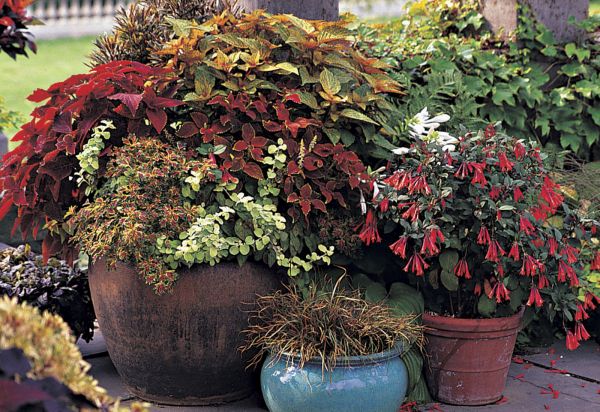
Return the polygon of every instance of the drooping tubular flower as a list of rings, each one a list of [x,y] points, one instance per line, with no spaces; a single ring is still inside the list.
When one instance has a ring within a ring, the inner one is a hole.
[[[524,199],[524,196],[520,188],[519,187],[515,187],[513,190],[513,199],[515,202],[519,202],[520,200]]]
[[[426,263],[419,253],[414,253],[409,260],[407,264],[404,268],[404,272],[410,272],[414,273],[418,276],[424,276],[424,269],[428,269],[430,265]]]
[[[531,306],[534,303],[536,307],[540,307],[543,306],[543,300],[541,296],[537,287],[533,286],[532,285],[530,292],[529,298],[526,304],[527,306]]]
[[[409,239],[405,236],[401,236],[396,242],[389,246],[389,247],[395,255],[399,256],[404,259],[405,257],[406,259],[406,248],[408,240]]]
[[[570,331],[567,332],[566,342],[566,346],[568,350],[574,350],[578,348],[580,346],[579,341],[574,334]]]
[[[481,245],[485,245],[489,243],[490,241],[490,236],[488,230],[485,226],[482,226],[478,235],[477,239],[477,243]]]
[[[510,292],[505,286],[503,282],[497,281],[488,295],[488,298],[491,299],[495,298],[497,303],[501,303],[504,301],[509,301],[510,299]]]
[[[456,265],[454,268],[454,272],[455,276],[459,277],[463,277],[466,279],[471,279],[471,275],[469,269],[467,261],[465,259],[461,259]]]
[[[498,155],[499,161],[499,165],[502,172],[509,172],[513,169],[514,165],[514,163],[509,160],[505,152],[500,152]]]
[[[485,259],[492,262],[499,262],[499,256],[503,256],[505,255],[505,251],[501,248],[500,244],[495,240],[493,240],[489,242],[489,246],[486,254]]]
[[[535,229],[531,222],[530,223],[529,219],[522,215],[521,215],[519,219],[519,223],[520,229],[519,227],[520,232],[527,234],[525,235],[530,235],[534,233]]]
[[[592,270],[600,270],[600,251],[597,251],[595,254],[594,258],[591,263],[590,268]]]
[[[517,241],[516,241],[514,242],[513,242],[512,246],[509,252],[508,257],[513,259],[516,262],[520,260],[519,246],[518,245]]]
[[[359,234],[359,238],[363,241],[364,244],[368,246],[368,245],[381,242],[381,238],[378,232],[377,224],[377,220],[372,210],[368,210],[366,218],[361,231]]]

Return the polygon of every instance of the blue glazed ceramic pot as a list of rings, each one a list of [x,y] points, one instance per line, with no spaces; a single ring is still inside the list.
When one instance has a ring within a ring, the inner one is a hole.
[[[263,365],[261,373],[261,386],[264,399],[270,412],[398,412],[404,400],[408,386],[408,375],[406,367],[400,357],[401,347],[385,352],[367,356],[348,357],[339,359],[335,368],[322,374],[320,359],[305,362],[303,369],[298,368],[299,358],[295,356],[283,356],[279,359],[269,356]]]

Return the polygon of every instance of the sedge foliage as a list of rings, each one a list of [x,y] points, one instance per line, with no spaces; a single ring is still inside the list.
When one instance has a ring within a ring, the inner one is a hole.
[[[302,367],[308,360],[319,359],[323,370],[331,371],[344,357],[369,355],[390,350],[400,343],[407,347],[414,343],[420,345],[422,341],[422,327],[416,324],[414,316],[398,316],[393,314],[388,306],[369,302],[361,298],[360,292],[338,288],[339,282],[333,290],[325,292],[314,287],[304,294],[294,287],[258,298],[255,309],[249,316],[251,326],[245,332],[247,339],[242,351],[259,349],[251,361],[251,365],[258,365],[266,353],[271,353],[277,358],[291,354],[299,357],[299,366]]]

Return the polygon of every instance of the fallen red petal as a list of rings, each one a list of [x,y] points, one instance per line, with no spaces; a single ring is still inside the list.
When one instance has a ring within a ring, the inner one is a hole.
[[[508,402],[508,398],[507,398],[504,396],[502,396],[502,398],[496,402],[494,403],[498,405],[503,404]]]
[[[524,374],[520,374],[516,376],[515,375],[515,379],[522,380],[525,376]]]
[[[523,364],[524,362],[523,358],[519,356],[515,356],[512,358],[513,362],[514,362],[518,364]]]

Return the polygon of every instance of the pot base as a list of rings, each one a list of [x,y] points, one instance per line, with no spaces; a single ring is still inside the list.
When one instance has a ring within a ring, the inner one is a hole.
[[[144,401],[159,405],[176,406],[200,406],[200,407],[220,405],[239,401],[248,398],[254,394],[254,390],[245,389],[234,392],[221,395],[202,398],[194,397],[188,397],[179,399],[171,397],[155,396],[144,391],[144,390],[125,385],[126,389],[134,396]]]

